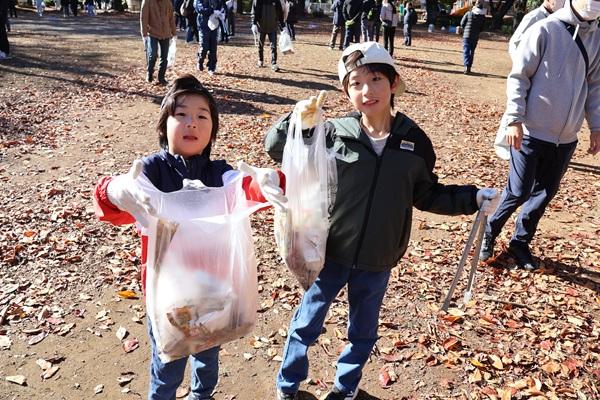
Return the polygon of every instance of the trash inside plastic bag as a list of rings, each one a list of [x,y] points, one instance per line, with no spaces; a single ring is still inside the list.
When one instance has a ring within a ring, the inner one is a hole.
[[[169,48],[167,58],[167,63],[168,67],[171,67],[175,65],[176,57],[176,53],[177,49],[176,46],[177,40],[176,42],[176,37],[172,37],[170,40]]]
[[[290,125],[282,159],[282,171],[286,177],[286,195],[288,199],[288,208],[284,211],[276,210],[274,231],[276,241],[280,254],[288,268],[293,272],[301,286],[306,290],[315,280],[323,267],[325,259],[325,251],[329,227],[329,219],[330,209],[334,203],[337,189],[337,175],[335,155],[326,148],[324,128],[320,116],[312,137],[308,139],[302,138],[301,122],[299,114],[295,123]]]
[[[279,39],[278,43],[280,51],[284,54],[290,54],[294,53],[292,42],[289,32],[288,32],[287,28],[284,28],[281,33]]]
[[[148,245],[146,303],[160,360],[167,362],[199,352],[238,338],[250,332],[256,320],[258,294],[255,257],[249,215],[266,204],[247,201],[241,184],[243,174],[238,174],[233,180],[222,187],[206,187],[201,184],[192,184],[176,192],[164,193],[157,190],[149,191],[146,182],[143,189],[150,195],[158,213],[156,218],[150,216],[150,225],[147,229]]]

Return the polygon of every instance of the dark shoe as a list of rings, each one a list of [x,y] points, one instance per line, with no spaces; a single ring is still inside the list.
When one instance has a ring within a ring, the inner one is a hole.
[[[528,271],[532,271],[538,269],[538,264],[534,260],[527,243],[520,242],[520,241],[513,240],[509,243],[508,252],[514,259],[516,263],[519,267],[524,269]]]
[[[158,84],[162,86],[166,86],[168,85],[168,81],[163,78],[159,78],[158,80]]]
[[[346,393],[342,392],[335,386],[334,385],[332,389],[329,393],[325,398],[325,400],[355,400],[358,394],[358,389],[355,391],[350,393]]]
[[[146,82],[150,83],[151,81],[152,83],[153,79],[152,73],[147,73],[146,76]]]
[[[297,393],[285,393],[277,389],[277,400],[297,400],[298,396],[297,397]]]
[[[202,71],[204,70],[204,66],[202,62],[201,64],[200,61],[197,65],[197,69],[198,71]]]
[[[493,256],[494,252],[494,247],[496,238],[489,234],[484,234],[481,247],[479,256],[480,260],[481,261],[485,261],[489,259]]]
[[[471,73],[471,71],[470,67],[465,67],[464,70],[464,74],[467,75]]]

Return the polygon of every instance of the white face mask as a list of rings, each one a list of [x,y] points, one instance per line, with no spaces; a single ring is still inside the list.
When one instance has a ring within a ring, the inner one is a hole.
[[[553,11],[556,11],[564,6],[565,2],[565,0],[555,0],[554,2]]]
[[[592,0],[588,0],[582,10],[576,10],[581,17],[581,18],[587,21],[592,21],[600,17],[600,1]]]

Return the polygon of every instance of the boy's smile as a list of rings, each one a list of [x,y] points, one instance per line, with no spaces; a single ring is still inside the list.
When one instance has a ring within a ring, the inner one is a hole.
[[[390,113],[391,103],[391,96],[395,91],[398,84],[398,80],[391,84],[387,77],[383,74],[379,72],[371,72],[365,67],[360,67],[349,73],[348,88],[348,95],[354,108],[363,114],[371,118],[378,118]]]

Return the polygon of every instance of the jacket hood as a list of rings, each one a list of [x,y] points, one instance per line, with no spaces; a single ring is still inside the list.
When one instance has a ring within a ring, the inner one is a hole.
[[[573,11],[572,0],[567,0],[564,7],[551,14],[551,16],[558,19],[562,21],[578,27],[578,34],[581,33],[587,34],[593,32],[598,29],[598,20],[590,21],[583,21],[578,18]]]

